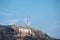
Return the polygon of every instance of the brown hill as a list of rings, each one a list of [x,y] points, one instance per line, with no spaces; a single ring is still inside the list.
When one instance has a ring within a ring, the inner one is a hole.
[[[4,26],[6,25],[0,25],[0,40],[55,40],[49,36],[45,33],[39,30],[33,29],[35,28],[28,27],[18,26],[14,25],[10,25]]]

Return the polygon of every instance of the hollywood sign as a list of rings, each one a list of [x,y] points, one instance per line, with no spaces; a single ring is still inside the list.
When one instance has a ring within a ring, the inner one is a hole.
[[[19,29],[19,32],[22,32],[31,33],[31,30],[25,29]]]

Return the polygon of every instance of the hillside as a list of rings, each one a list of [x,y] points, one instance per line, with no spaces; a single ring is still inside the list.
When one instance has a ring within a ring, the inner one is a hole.
[[[50,37],[50,36],[43,32],[39,30],[29,27],[20,26],[12,25],[6,25],[8,26],[4,25],[0,25],[0,40],[54,40],[54,39]]]

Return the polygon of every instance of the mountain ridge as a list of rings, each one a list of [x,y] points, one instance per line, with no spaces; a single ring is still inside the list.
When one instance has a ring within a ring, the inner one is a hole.
[[[30,27],[19,26],[13,25],[0,25],[0,33],[1,37],[0,35],[0,40],[55,40],[47,34],[43,32],[40,30],[35,29]]]

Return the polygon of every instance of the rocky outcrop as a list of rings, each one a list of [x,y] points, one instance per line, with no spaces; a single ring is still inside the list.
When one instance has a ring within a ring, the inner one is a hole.
[[[10,25],[4,26],[6,25],[0,25],[0,40],[55,40],[49,36],[45,33],[39,30],[33,29],[35,28],[28,27],[18,26],[14,25]],[[24,30],[23,32],[21,31]],[[19,30],[20,29],[22,30]],[[25,29],[26,29],[26,30],[25,31]],[[29,30],[30,30],[30,31],[29,32]]]

